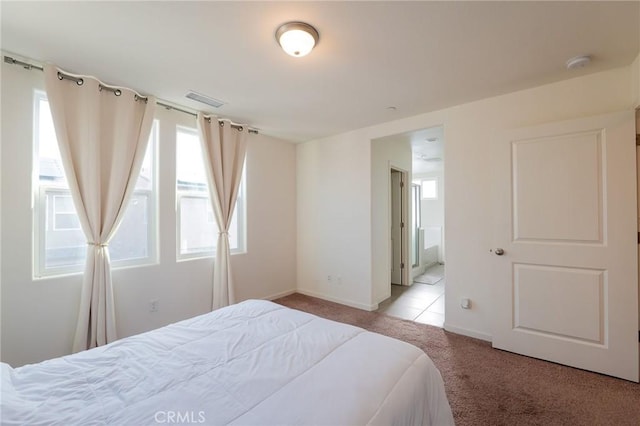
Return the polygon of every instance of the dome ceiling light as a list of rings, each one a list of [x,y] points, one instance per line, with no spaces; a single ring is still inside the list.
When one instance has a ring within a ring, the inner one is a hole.
[[[303,22],[289,22],[280,26],[276,31],[275,35],[276,39],[284,51],[288,54],[295,57],[301,57],[306,55],[311,52],[311,51],[318,42],[319,38],[319,34],[315,28],[308,24]]]
[[[580,55],[582,56],[577,56],[570,59],[566,62],[566,67],[570,70],[574,69],[583,68],[587,66],[591,61],[591,57],[588,55]]]

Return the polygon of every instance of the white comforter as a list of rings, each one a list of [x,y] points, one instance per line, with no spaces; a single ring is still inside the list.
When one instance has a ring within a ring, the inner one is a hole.
[[[173,424],[302,425],[426,424],[441,425],[454,424],[439,372],[425,353],[412,345],[355,327],[323,319],[269,302],[252,300],[143,334],[123,339],[106,346],[72,355],[14,369],[2,363],[1,415],[2,425],[72,425],[107,424],[120,425]]]

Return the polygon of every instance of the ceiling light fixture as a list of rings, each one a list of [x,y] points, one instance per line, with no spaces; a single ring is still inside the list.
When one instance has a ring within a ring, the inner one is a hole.
[[[591,61],[591,57],[588,55],[580,55],[582,56],[577,56],[570,59],[566,62],[566,67],[570,70],[574,69],[583,68],[588,65]]]
[[[306,55],[311,52],[311,51],[318,42],[319,38],[319,34],[315,28],[308,24],[303,22],[289,22],[280,26],[276,31],[275,35],[276,39],[284,51],[288,54],[295,57],[301,57]]]

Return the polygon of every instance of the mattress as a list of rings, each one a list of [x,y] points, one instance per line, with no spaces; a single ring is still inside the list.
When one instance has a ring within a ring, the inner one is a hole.
[[[120,340],[105,346],[71,355],[13,369],[2,363],[1,418],[2,425],[89,425],[204,424],[267,425],[360,425],[369,424],[392,425],[446,425],[454,423],[441,376],[423,351],[410,344],[348,325],[328,320],[266,301],[250,300],[152,331]]]

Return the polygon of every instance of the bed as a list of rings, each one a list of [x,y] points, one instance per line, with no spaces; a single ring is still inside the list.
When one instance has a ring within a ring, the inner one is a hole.
[[[439,371],[423,351],[410,344],[348,325],[328,320],[266,301],[250,300],[152,331],[123,339],[102,347],[14,369],[2,362],[1,424],[6,425],[68,425],[111,424],[115,425],[178,424],[290,425],[360,425],[369,424],[392,425],[446,425],[454,423]]]

